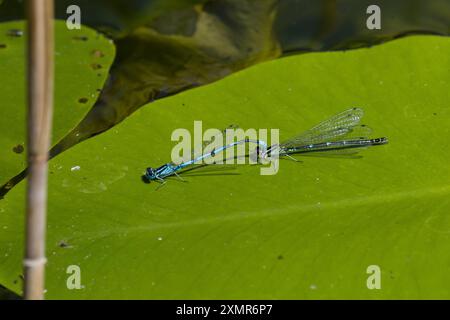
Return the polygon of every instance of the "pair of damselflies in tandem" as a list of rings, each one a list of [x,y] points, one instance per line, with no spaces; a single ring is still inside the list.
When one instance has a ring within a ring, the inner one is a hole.
[[[386,137],[376,138],[369,138],[372,130],[367,126],[360,123],[365,112],[360,108],[351,108],[332,117],[320,123],[312,128],[281,143],[268,146],[265,141],[259,140],[245,139],[230,143],[206,153],[197,154],[193,153],[189,159],[178,164],[171,162],[157,168],[147,167],[144,177],[148,182],[153,181],[157,181],[163,184],[166,182],[165,178],[172,176],[176,176],[181,179],[179,173],[196,165],[202,163],[205,159],[213,157],[226,150],[242,144],[248,144],[252,143],[257,145],[257,159],[266,160],[270,157],[275,154],[279,157],[287,157],[297,160],[291,155],[314,153],[354,154],[363,149],[368,147],[386,144],[388,141]]]

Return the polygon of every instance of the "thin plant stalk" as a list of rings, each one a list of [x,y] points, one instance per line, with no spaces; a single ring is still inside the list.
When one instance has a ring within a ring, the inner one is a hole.
[[[24,271],[24,299],[39,300],[44,299],[44,274],[46,261],[45,252],[47,193],[48,152],[50,144],[53,108],[53,49],[54,43],[53,26],[54,4],[53,0],[27,0],[28,26],[28,115],[27,124],[28,174],[26,216],[26,229]]]

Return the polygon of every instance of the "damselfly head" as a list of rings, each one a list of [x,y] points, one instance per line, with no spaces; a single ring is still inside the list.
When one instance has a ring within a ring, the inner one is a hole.
[[[156,178],[156,170],[153,168],[150,167],[146,169],[145,176],[149,181],[157,179]]]

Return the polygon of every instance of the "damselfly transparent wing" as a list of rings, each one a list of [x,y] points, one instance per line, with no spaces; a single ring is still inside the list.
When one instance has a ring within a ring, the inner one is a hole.
[[[365,125],[359,125],[360,121],[363,116],[363,110],[359,108],[352,108],[336,115],[308,130],[292,138],[285,141],[280,144],[280,150],[307,145],[343,140],[356,139],[363,139],[368,137],[371,133],[371,129]]]

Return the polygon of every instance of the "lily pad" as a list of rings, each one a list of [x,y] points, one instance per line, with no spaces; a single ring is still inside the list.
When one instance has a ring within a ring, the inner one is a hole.
[[[88,27],[84,27],[80,30],[68,30],[64,22],[57,21],[55,27],[55,94],[53,130],[53,144],[57,142],[76,126],[87,113],[96,100],[108,74],[108,70],[114,57],[114,47],[111,42]],[[26,82],[25,78],[26,66],[25,46],[26,40],[25,24],[21,21],[0,23],[0,80],[1,84],[0,93],[2,104],[0,122],[0,185],[4,184],[11,178],[25,168],[26,164],[26,119]]]
[[[208,299],[245,298],[334,298],[450,298],[449,284],[450,204],[449,131],[450,39],[431,36],[413,36],[368,49],[345,52],[315,53],[281,59],[253,67],[216,83],[161,100],[137,111],[125,121],[105,133],[79,144],[52,160],[49,196],[47,298],[91,298],[204,298]],[[235,122],[243,128],[279,128],[283,140],[350,106],[360,106],[366,111],[365,122],[375,129],[374,136],[388,136],[390,144],[362,151],[360,158],[304,157],[301,163],[281,160],[278,175],[260,176],[260,166],[240,165],[234,170],[194,170],[184,176],[186,183],[171,179],[156,192],[154,183],[144,184],[140,177],[146,166],[156,166],[169,161],[172,148],[171,133],[178,128],[192,129],[194,120],[203,120],[203,128],[220,128]],[[23,241],[24,183],[20,183],[0,203],[0,284],[19,293]],[[67,270],[70,265],[80,266],[82,288],[67,289]],[[368,268],[375,265],[381,269],[381,289],[367,289]]]

